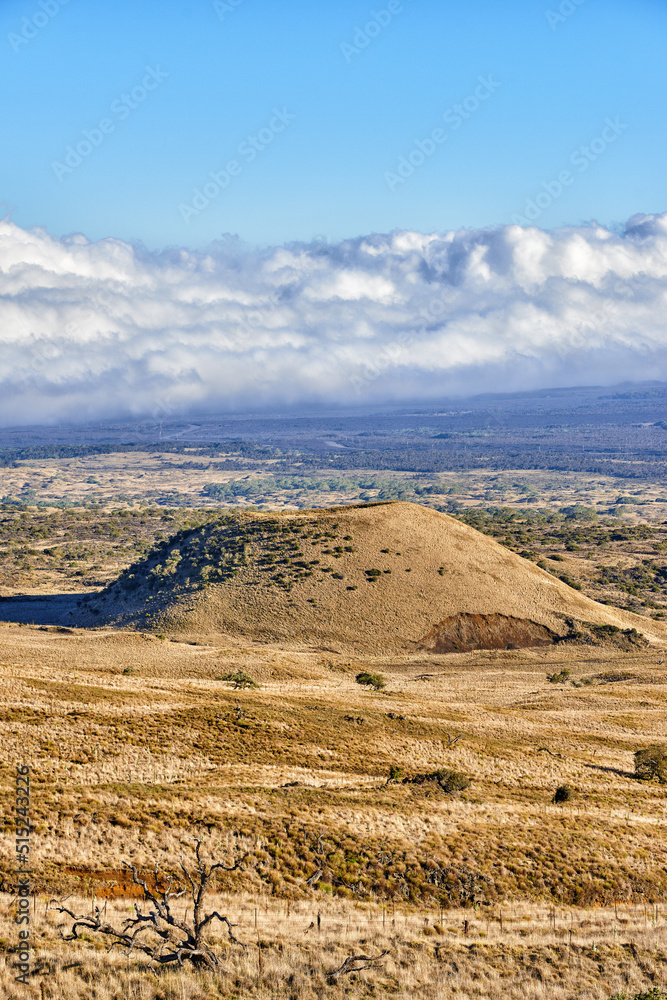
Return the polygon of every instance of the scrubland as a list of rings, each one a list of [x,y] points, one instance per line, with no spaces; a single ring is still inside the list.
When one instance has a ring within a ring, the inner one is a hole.
[[[600,998],[664,983],[667,898],[665,787],[633,778],[633,752],[648,743],[667,742],[667,671],[661,644],[631,650],[589,645],[431,656],[352,657],[310,648],[235,642],[218,635],[176,636],[7,624],[0,628],[0,756],[2,760],[4,914],[11,914],[13,773],[17,762],[31,766],[36,941],[34,985],[54,997],[310,997],[367,996]],[[123,894],[122,861],[148,869],[155,860],[174,874],[199,832],[211,854],[225,854],[239,841],[251,852],[242,870],[220,881],[212,906],[230,915],[247,950],[232,948],[217,934],[224,970],[214,975],[183,971],[144,972],[145,959],[107,949],[91,935],[73,945],[61,942],[47,900],[69,897],[68,906],[90,908],[93,896],[123,910],[132,904]],[[469,789],[450,797],[434,786],[387,782],[392,765],[409,777],[447,765],[471,777]],[[376,955],[387,949],[377,967],[331,982],[326,976],[350,954]],[[3,919],[3,988],[8,997],[26,995],[10,983],[14,927]],[[387,686],[379,693],[355,683],[361,669],[383,673]],[[238,690],[225,678],[241,670],[260,686]],[[570,802],[553,805],[554,789],[566,782],[574,791]],[[559,684],[546,678],[571,671]]]

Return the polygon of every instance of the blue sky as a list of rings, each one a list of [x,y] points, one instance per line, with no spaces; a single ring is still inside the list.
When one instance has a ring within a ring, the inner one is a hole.
[[[540,194],[538,225],[547,228],[595,219],[612,228],[636,213],[665,210],[667,59],[667,4],[662,0],[553,0],[378,1],[339,0],[334,5],[313,0],[205,0],[116,0],[112,5],[98,0],[3,0],[0,10],[1,135],[0,199],[19,227],[43,226],[55,237],[80,231],[92,240],[108,236],[144,242],[151,249],[172,245],[200,248],[227,232],[257,246],[324,237],[330,241],[398,228],[426,232],[500,225],[525,216],[526,206]],[[557,177],[565,170],[570,179],[562,186]],[[233,161],[228,179],[218,173]]]

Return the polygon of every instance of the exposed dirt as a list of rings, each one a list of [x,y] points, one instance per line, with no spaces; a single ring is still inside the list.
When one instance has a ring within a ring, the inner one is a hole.
[[[496,613],[487,615],[461,613],[448,617],[434,626],[421,641],[423,650],[434,653],[464,652],[473,650],[512,649],[550,645],[561,638],[545,626],[527,619],[521,619]]]
[[[144,899],[145,895],[143,887],[134,882],[132,872],[124,869],[108,869],[97,871],[92,871],[85,868],[67,867],[64,871],[76,877],[81,892],[87,891],[102,899],[125,898]],[[146,872],[138,871],[138,877],[145,881],[149,890],[162,892],[168,888],[168,883],[166,878],[160,875],[156,878],[154,872]]]

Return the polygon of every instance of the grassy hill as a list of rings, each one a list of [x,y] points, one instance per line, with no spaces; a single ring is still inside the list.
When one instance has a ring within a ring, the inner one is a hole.
[[[595,642],[596,630],[582,629],[582,622],[621,636],[638,626],[649,638],[662,638],[662,626],[598,604],[476,530],[444,514],[414,503],[392,502],[283,513],[220,513],[201,526],[180,531],[123,572],[118,580],[97,595],[84,599],[76,619],[81,624],[115,623],[178,633],[217,634],[345,651],[387,652],[422,648],[435,652],[483,648],[512,648],[547,644],[582,635]]]

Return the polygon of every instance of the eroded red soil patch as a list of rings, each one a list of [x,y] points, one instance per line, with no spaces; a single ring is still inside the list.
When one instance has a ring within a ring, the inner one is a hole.
[[[551,645],[559,638],[547,627],[527,619],[516,618],[499,614],[474,614],[460,613],[446,618],[435,625],[421,641],[421,647],[429,652],[440,653],[461,652],[479,649],[507,649]]]
[[[85,868],[69,867],[64,870],[79,881],[80,887],[102,899],[121,898],[144,899],[144,888],[133,881],[132,872],[124,869],[109,869],[98,871],[91,871]],[[138,877],[145,881],[148,888],[152,891],[162,892],[168,888],[168,880],[161,874],[156,877],[154,872],[146,872],[138,871]]]

